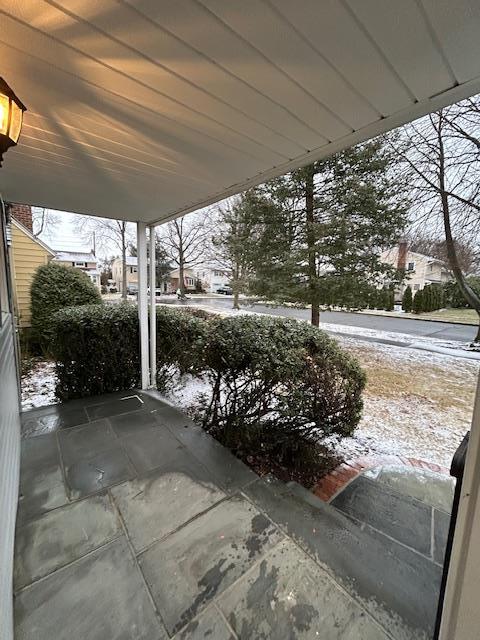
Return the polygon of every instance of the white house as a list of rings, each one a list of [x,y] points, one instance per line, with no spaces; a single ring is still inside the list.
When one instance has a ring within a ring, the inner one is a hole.
[[[91,252],[80,252],[56,251],[56,254],[52,261],[77,269],[85,273],[96,286],[100,289],[101,285],[100,278],[100,273],[98,269],[98,261],[95,255]]]
[[[401,298],[406,287],[410,286],[413,292],[423,289],[428,284],[442,284],[450,281],[453,279],[448,267],[444,261],[416,252],[411,251],[400,242],[400,245],[385,251],[381,254],[381,258],[382,262],[392,265],[396,268],[405,270],[405,279],[403,284],[399,287],[398,292]]]
[[[203,289],[209,293],[216,293],[218,289],[230,286],[230,278],[229,271],[218,266],[202,266],[197,268],[196,274],[197,278],[201,280]]]

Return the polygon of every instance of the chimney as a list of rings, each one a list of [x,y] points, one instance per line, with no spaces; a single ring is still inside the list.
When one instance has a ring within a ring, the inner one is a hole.
[[[402,238],[399,242],[398,248],[397,271],[406,271],[406,263],[408,250],[408,246],[407,242]]]
[[[30,231],[33,232],[32,211],[29,205],[18,204],[14,203],[10,203],[9,208],[11,216],[19,222]]]

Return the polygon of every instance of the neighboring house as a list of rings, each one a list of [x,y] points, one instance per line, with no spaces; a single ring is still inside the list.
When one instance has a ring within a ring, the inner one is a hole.
[[[37,268],[48,263],[55,256],[55,252],[43,242],[33,235],[31,209],[22,205],[10,205],[11,223],[11,259],[15,313],[17,318],[17,325],[23,329],[31,326],[31,306],[30,287]]]
[[[219,267],[201,266],[196,272],[197,278],[201,280],[203,289],[207,292],[212,293],[216,293],[219,288],[224,288],[230,286],[230,277],[228,271]]]
[[[405,289],[409,284],[413,293],[424,288],[428,284],[442,284],[453,280],[451,273],[444,261],[419,253],[410,251],[405,243],[400,243],[397,247],[384,251],[381,255],[381,260],[386,263],[405,270],[405,279],[403,284],[398,288],[397,292],[401,300]]]
[[[138,261],[137,257],[131,256],[126,256],[126,276],[127,292],[134,292],[138,291]],[[117,288],[120,293],[123,293],[122,289],[123,285],[123,264],[121,258],[115,258],[112,264],[112,278],[115,282]]]
[[[100,273],[98,269],[98,261],[94,254],[90,252],[80,252],[56,251],[54,261],[65,266],[69,266],[84,272],[99,289],[101,288]]]
[[[195,270],[187,267],[184,271],[184,286],[186,292],[194,292],[196,288],[197,275]],[[176,292],[179,287],[180,277],[179,268],[172,270],[169,274],[169,290],[172,292]]]

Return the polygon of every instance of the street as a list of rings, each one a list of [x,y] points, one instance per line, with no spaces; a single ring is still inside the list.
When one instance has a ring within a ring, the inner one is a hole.
[[[320,313],[320,323],[341,325],[388,332],[407,334],[412,336],[431,337],[436,339],[451,340],[461,342],[468,342],[473,340],[477,330],[476,326],[433,321],[418,320],[360,313],[328,311]],[[274,307],[257,304],[252,305],[243,300],[240,305],[246,309],[261,313],[301,319],[309,319],[311,310],[286,307]],[[186,304],[197,304],[222,309],[232,309],[232,301],[230,297],[224,299],[190,296]],[[177,300],[170,300],[177,305]],[[161,302],[171,302],[165,299]]]

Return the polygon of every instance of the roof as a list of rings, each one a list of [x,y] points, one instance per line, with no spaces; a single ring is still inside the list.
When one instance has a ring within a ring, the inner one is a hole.
[[[89,252],[76,252],[60,251],[56,251],[56,254],[54,260],[58,261],[71,262],[92,262],[97,263],[97,259],[93,253]]]
[[[301,8],[290,0],[227,2],[220,0],[143,0],[139,2],[77,2],[73,3],[19,2],[0,1],[2,12],[1,73],[28,107],[19,145],[9,150],[2,169],[2,189],[7,200],[57,209],[151,223],[166,220],[199,208],[380,133],[480,91],[480,3],[475,0],[425,0],[301,1]]]
[[[19,229],[26,235],[34,242],[35,242],[40,246],[46,251],[53,256],[55,256],[55,251],[51,249],[48,245],[38,238],[34,236],[32,232],[21,223],[17,219],[12,217],[10,222]]]

